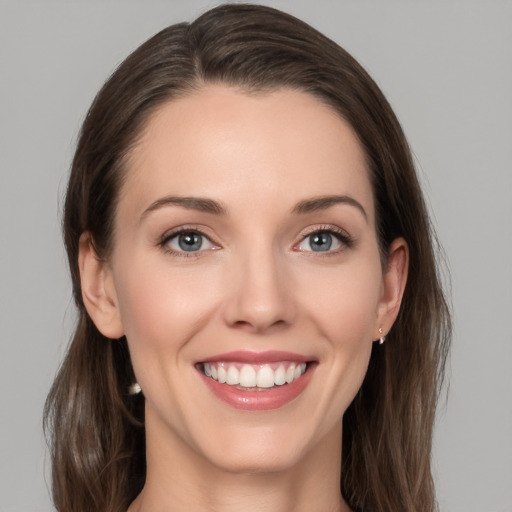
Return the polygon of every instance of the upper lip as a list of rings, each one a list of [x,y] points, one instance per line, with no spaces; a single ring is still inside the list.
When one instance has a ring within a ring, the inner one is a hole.
[[[271,351],[259,352],[239,350],[215,355],[201,360],[198,362],[237,362],[251,364],[261,364],[285,361],[298,362],[311,362],[316,358],[295,353],[283,351]]]

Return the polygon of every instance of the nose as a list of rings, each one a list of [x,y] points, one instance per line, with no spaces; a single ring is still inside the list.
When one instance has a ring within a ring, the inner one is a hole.
[[[229,272],[228,285],[229,292],[224,309],[224,317],[227,324],[232,327],[259,334],[284,327],[293,323],[295,316],[295,304],[293,298],[293,283],[283,261],[274,255],[271,250],[260,250],[237,260]]]

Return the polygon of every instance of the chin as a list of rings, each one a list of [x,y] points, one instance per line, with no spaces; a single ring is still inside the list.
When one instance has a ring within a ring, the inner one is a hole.
[[[208,444],[204,448],[203,453],[215,467],[230,473],[246,474],[265,473],[274,473],[288,470],[294,467],[298,467],[309,459],[312,448],[320,443],[313,432],[309,432],[307,428],[297,428],[297,421],[284,426],[280,425],[267,426],[263,428],[230,429],[222,436],[217,436],[215,445]],[[339,435],[341,440],[341,431]]]
[[[299,465],[304,458],[304,454],[300,450],[287,447],[286,450],[272,450],[267,447],[263,447],[260,445],[253,445],[249,449],[239,450],[235,450],[227,456],[216,457],[211,461],[218,469],[229,473],[244,474],[255,474],[274,473],[288,470]]]

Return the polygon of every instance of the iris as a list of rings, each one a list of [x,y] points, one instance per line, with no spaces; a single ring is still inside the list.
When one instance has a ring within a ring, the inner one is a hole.
[[[179,235],[178,240],[179,247],[184,251],[191,252],[200,250],[202,245],[202,235],[194,232],[186,232],[188,233],[183,233]]]
[[[331,249],[333,235],[328,232],[319,232],[310,236],[310,240],[309,243],[311,250],[319,252],[323,251],[327,251]]]

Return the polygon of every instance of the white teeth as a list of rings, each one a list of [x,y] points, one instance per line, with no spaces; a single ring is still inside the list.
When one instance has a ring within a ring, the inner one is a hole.
[[[219,362],[220,363],[203,363],[203,370],[205,375],[212,378],[220,383],[225,383],[232,386],[240,385],[245,388],[255,388],[266,389],[291,383],[301,377],[305,372],[307,367],[307,363],[283,363],[278,366],[276,364],[254,365],[247,364]]]
[[[256,385],[261,388],[269,388],[274,386],[274,372],[269,366],[265,365],[258,372],[256,381]]]
[[[256,376],[256,372],[253,367],[248,365],[244,365],[240,371],[240,375],[239,382],[241,386],[246,387],[252,387],[256,386],[257,379]]]
[[[293,382],[294,378],[295,370],[295,365],[292,365],[287,369],[286,374],[286,382],[289,383]]]
[[[286,372],[283,365],[280,365],[276,371],[275,370],[274,379],[274,383],[277,385],[282,385],[286,383]]]
[[[230,366],[227,372],[226,383],[230,385],[238,385],[240,382],[240,376],[239,372],[235,366]]]
[[[218,374],[218,382],[223,383],[225,383],[227,378],[227,373],[224,367],[223,366],[219,366],[217,370]]]

